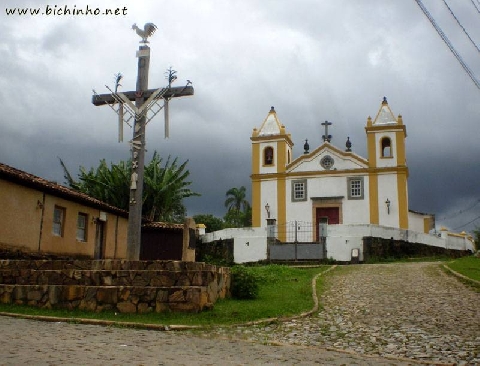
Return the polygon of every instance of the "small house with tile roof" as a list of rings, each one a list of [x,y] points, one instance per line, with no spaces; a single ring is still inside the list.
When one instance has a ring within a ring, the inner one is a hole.
[[[27,254],[36,254],[81,258],[106,259],[126,259],[126,250],[128,219],[128,212],[66,187],[4,164],[0,163],[0,250],[20,251]],[[150,260],[158,259],[195,261],[195,225],[192,219],[187,219],[185,224],[154,222],[144,222],[142,229],[141,259]]]
[[[127,212],[86,195],[63,186],[17,169],[0,163],[0,246],[6,249],[16,249],[28,253],[42,253],[76,257],[101,258],[125,258],[128,216]]]

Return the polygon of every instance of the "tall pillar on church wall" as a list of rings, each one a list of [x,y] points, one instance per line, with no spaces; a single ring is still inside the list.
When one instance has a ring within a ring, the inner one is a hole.
[[[252,227],[261,227],[261,214],[262,210],[261,197],[261,182],[258,177],[260,170],[260,147],[259,143],[252,143]],[[251,136],[256,138],[256,128]]]

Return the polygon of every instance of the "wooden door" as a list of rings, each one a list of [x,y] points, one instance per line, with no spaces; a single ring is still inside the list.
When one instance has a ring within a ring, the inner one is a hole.
[[[330,225],[333,224],[338,224],[340,223],[339,216],[339,208],[337,207],[322,207],[316,209],[316,237],[318,240],[319,236],[319,224],[322,223]]]

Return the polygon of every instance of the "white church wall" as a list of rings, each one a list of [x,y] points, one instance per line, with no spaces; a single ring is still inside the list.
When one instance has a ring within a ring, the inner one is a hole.
[[[346,156],[338,154],[338,152],[328,149],[328,148],[317,155],[313,155],[309,158],[305,158],[298,165],[294,165],[291,170],[291,172],[309,172],[322,170],[320,163],[321,160],[324,156],[329,155],[334,159],[334,164],[332,169],[341,170],[349,170],[365,168],[368,166],[365,164],[360,162],[352,156]]]
[[[240,263],[255,262],[265,260],[267,259],[267,228],[229,228],[206,234],[202,238],[202,242],[206,243],[218,240],[234,239],[234,263]]]
[[[265,180],[261,182],[261,226],[266,226],[267,213],[264,207],[268,203],[270,208],[271,218],[278,218],[277,192],[277,180]]]
[[[343,202],[343,224],[364,224],[370,222],[370,208],[368,203],[368,199],[365,198],[361,200],[351,200],[345,199]]]
[[[399,227],[399,214],[398,189],[397,179],[396,175],[389,174],[387,175],[378,175],[378,194],[379,224],[384,226]],[[390,202],[389,212],[386,204],[387,198]]]

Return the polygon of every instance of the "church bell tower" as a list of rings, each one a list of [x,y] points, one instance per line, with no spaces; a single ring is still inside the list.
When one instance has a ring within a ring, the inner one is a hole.
[[[274,219],[280,224],[286,222],[286,183],[284,174],[287,166],[291,161],[293,144],[290,134],[286,133],[285,126],[281,124],[273,106],[259,129],[254,128],[251,138],[252,144],[252,227],[260,227],[266,225],[266,219]],[[263,208],[268,206],[268,211]]]
[[[407,186],[408,170],[406,162],[405,140],[407,136],[405,127],[401,114],[396,119],[389,106],[385,97],[375,118],[368,117],[366,127],[369,169],[370,219],[371,224],[383,225],[408,229],[408,193]]]

